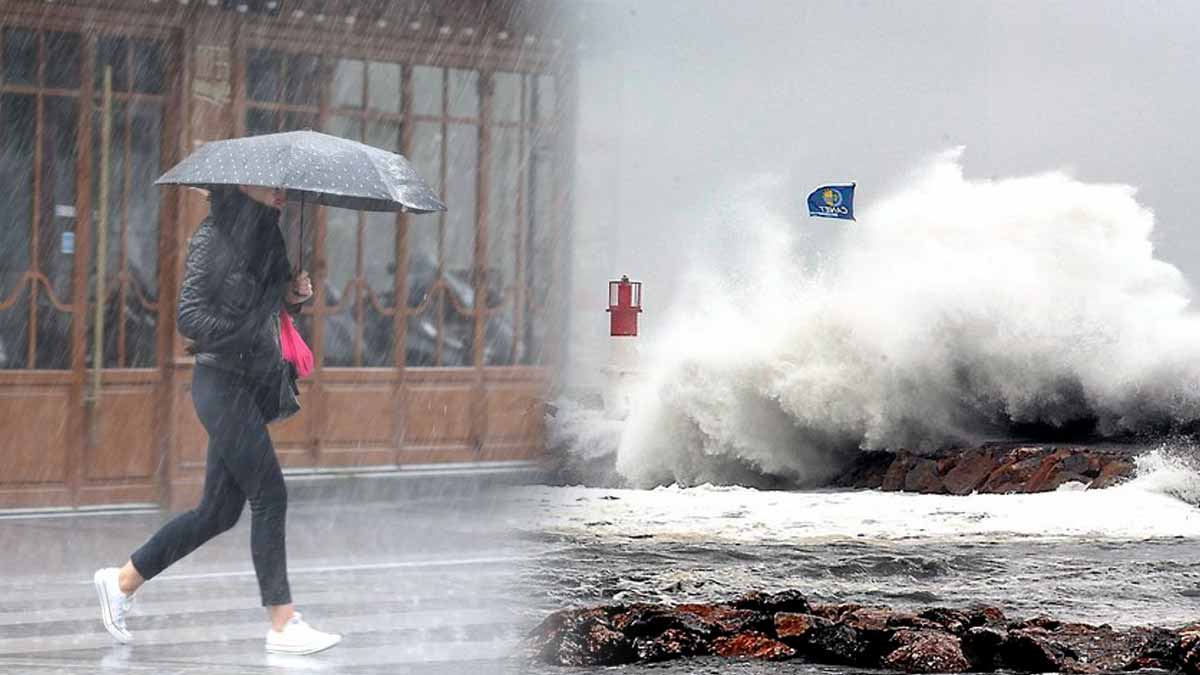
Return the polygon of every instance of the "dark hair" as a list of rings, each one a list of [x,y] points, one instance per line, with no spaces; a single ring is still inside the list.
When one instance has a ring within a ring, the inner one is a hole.
[[[263,219],[277,219],[277,211],[254,200],[235,185],[213,186],[209,194],[210,214],[216,226],[227,231],[232,231],[236,228],[253,228]],[[253,230],[246,230],[248,234]]]
[[[210,188],[208,198],[211,213],[215,216],[219,214],[226,215],[242,205],[250,198],[235,185],[221,185]]]
[[[209,193],[210,217],[214,227],[222,230],[247,245],[250,258],[260,265],[268,283],[280,283],[290,279],[291,273],[284,241],[279,228],[280,212],[275,208],[259,203],[234,185],[213,186]]]
[[[208,192],[208,200],[210,203],[220,202],[234,195],[232,194],[240,191],[237,185],[213,185],[207,188]]]

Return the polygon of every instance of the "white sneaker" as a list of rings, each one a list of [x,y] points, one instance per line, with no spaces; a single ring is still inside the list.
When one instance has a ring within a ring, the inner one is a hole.
[[[324,633],[313,628],[303,621],[300,613],[296,612],[286,625],[282,631],[269,630],[266,639],[266,652],[277,654],[297,654],[302,655],[316,653],[330,648],[341,642],[342,636],[338,634]]]
[[[132,607],[133,596],[122,593],[119,587],[119,570],[115,568],[105,568],[97,571],[94,575],[93,581],[98,593],[102,618],[105,628],[116,641],[125,644],[131,642],[133,637],[126,627],[125,619]]]

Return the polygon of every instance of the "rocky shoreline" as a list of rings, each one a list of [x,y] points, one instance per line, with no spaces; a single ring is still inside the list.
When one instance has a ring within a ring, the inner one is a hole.
[[[530,633],[527,643],[531,657],[548,664],[568,666],[604,666],[656,662],[699,656],[777,660],[801,659],[809,662],[914,673],[1005,671],[1028,673],[1094,673],[1151,669],[1200,675],[1200,624],[1178,629],[1145,627],[1125,628],[1062,622],[1046,617],[1021,620],[1008,619],[1000,608],[983,606],[961,609],[933,607],[913,612],[851,604],[814,603],[795,590],[776,593],[751,593],[727,602],[677,605],[635,604],[561,610],[552,614]]]
[[[994,444],[977,447],[916,454],[905,450],[864,452],[832,481],[831,487],[939,494],[965,495],[975,493],[1027,493],[1051,491],[1071,482],[1092,489],[1111,487],[1133,476],[1135,469],[1133,457],[1127,451],[1080,446],[1058,446]]]
[[[1069,482],[1091,489],[1109,488],[1135,475],[1135,455],[1146,450],[1144,446],[1114,443],[1100,445],[1028,443],[1009,441],[997,441],[943,449],[915,451],[906,449],[868,450],[847,450],[840,458],[841,464],[817,484],[797,485],[784,476],[763,476],[758,487],[766,489],[827,488],[872,489],[930,494],[968,495],[974,493],[1027,493],[1053,491]],[[599,452],[577,453],[572,450],[579,438],[571,437],[550,448],[542,467],[543,479],[547,484],[623,488],[630,487],[617,471],[615,454]]]

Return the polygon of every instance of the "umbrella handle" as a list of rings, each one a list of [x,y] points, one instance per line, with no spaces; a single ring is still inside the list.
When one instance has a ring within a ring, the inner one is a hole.
[[[304,241],[304,229],[305,199],[305,194],[301,193],[301,209],[299,229],[298,264],[297,274],[298,273],[303,271]]]

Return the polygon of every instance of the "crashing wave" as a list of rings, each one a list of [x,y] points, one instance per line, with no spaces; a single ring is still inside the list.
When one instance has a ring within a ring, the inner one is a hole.
[[[1084,183],[1060,172],[995,180],[966,179],[957,150],[941,156],[906,188],[861,212],[859,221],[846,226],[835,252],[820,270],[807,269],[787,245],[760,246],[752,266],[758,278],[734,287],[697,283],[683,293],[660,335],[650,383],[620,435],[615,468],[634,486],[688,483],[817,485],[830,476],[847,452],[859,449],[942,447],[1050,430],[1104,437],[1178,430],[1200,418],[1200,317],[1187,310],[1191,295],[1180,272],[1152,252],[1153,214],[1136,200],[1133,187]],[[780,242],[795,225],[750,203],[741,212],[756,214],[752,226],[768,230],[749,241]],[[699,270],[696,280],[719,277]]]

